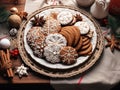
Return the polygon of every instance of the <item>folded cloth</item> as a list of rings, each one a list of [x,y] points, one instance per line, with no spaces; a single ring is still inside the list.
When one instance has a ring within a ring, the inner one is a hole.
[[[70,90],[109,90],[120,81],[120,59],[119,61],[120,56],[119,51],[115,50],[113,54],[110,50],[110,48],[104,48],[104,50],[102,54],[97,63],[95,63],[95,65],[90,69],[89,70],[89,71],[84,74],[75,76],[75,77],[63,79],[53,79],[53,77],[50,81],[51,85],[56,89],[54,90],[66,90],[66,88]],[[25,11],[29,13],[29,14],[38,9],[44,6],[47,6],[47,3],[46,5],[45,0],[26,0],[25,9]],[[77,5],[75,1],[76,0],[61,0],[61,2],[65,5],[76,6],[77,8]],[[54,0],[52,1],[57,1],[55,0]]]

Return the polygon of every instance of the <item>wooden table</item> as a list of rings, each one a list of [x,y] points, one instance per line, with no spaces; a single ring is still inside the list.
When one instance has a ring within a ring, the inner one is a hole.
[[[31,70],[30,69],[28,73],[30,74],[26,77],[22,77],[21,79],[17,76],[19,75],[14,75],[13,79],[9,79],[5,77],[4,78],[1,74],[0,77],[0,84],[11,83],[15,83],[13,84],[20,83],[20,84],[27,83],[34,83],[32,84],[37,83],[48,83],[49,85],[50,81],[49,83],[49,78],[42,75],[39,75]],[[19,12],[20,11],[24,10],[25,0],[17,0],[19,1],[18,4],[16,4],[13,2],[11,2],[16,0],[0,0],[0,7],[1,5],[6,7],[8,10],[12,7],[13,7],[13,6],[18,8]],[[23,63],[21,59],[20,60],[20,56],[17,60],[12,60],[14,66],[20,66],[21,64],[22,63]]]

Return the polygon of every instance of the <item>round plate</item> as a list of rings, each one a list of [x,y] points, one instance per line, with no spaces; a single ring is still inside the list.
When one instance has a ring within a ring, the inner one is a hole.
[[[87,60],[88,60],[88,59],[90,56],[91,55],[87,56],[81,56],[77,58],[77,62],[75,64],[69,65],[65,65],[60,63],[54,64],[50,63],[43,59],[36,57],[33,53],[33,52],[27,42],[26,38],[27,32],[31,29],[32,25],[31,27],[32,23],[31,25],[31,19],[33,19],[32,17],[26,25],[24,33],[24,42],[25,48],[27,52],[33,59],[34,60],[38,63],[49,68],[56,69],[69,69],[77,66],[83,63]],[[82,16],[82,21],[87,22],[89,24],[90,28],[90,30],[94,32],[93,35],[91,42],[92,46],[92,52],[94,51],[96,46],[97,38],[96,28],[93,22],[87,17],[83,14],[77,11],[65,8],[51,8],[53,9],[48,9],[41,12],[36,15],[47,17],[48,15],[49,17],[51,12],[59,13],[63,11],[68,11],[72,13],[72,15],[80,14],[81,18]],[[33,15],[34,17],[34,14]]]
[[[66,6],[48,6],[43,8],[42,8],[34,12],[29,16],[28,15],[27,21],[24,21],[21,26],[19,31],[18,40],[18,47],[21,57],[25,63],[35,71],[41,74],[43,74],[51,77],[69,77],[83,72],[90,68],[98,59],[102,52],[103,48],[103,40],[102,33],[99,26],[95,21],[88,13],[83,10],[74,7]],[[54,65],[54,66],[44,60],[41,59],[41,62],[38,57],[36,60],[36,57],[34,58],[31,53],[33,53],[32,52],[27,44],[26,39],[26,34],[31,27],[30,22],[34,15],[38,15],[37,14],[46,16],[46,15],[50,14],[51,11],[60,12],[62,10],[68,10],[72,12],[73,14],[80,13],[84,21],[90,22],[89,23],[90,27],[94,32],[93,37],[91,42],[93,47],[93,52],[91,56],[83,57],[79,57],[76,64],[65,66],[67,65],[58,64]],[[58,70],[59,69],[61,70]],[[65,73],[65,76],[64,75]]]

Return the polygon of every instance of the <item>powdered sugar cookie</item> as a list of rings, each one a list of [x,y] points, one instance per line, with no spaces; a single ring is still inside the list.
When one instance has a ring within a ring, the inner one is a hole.
[[[50,45],[45,47],[44,50],[44,55],[47,61],[51,63],[56,63],[60,62],[60,61],[59,54],[60,56],[59,52],[60,54],[60,49],[62,49],[58,46],[53,44],[53,46],[51,43]]]
[[[57,19],[61,24],[62,25],[66,25],[72,22],[73,18],[73,16],[71,12],[67,11],[63,11],[59,13],[57,17]]]
[[[34,55],[41,58],[42,57],[44,57],[43,52],[44,54],[44,49],[46,45],[45,41],[44,40],[42,41],[37,41],[34,45],[36,46],[32,47],[33,45],[34,44],[31,45],[33,52]]]
[[[82,35],[83,34],[87,34],[89,32],[90,28],[87,22],[78,21],[80,22],[76,22],[74,25],[78,27]]]
[[[51,45],[49,44],[55,45],[61,47],[66,46],[67,42],[65,38],[65,37],[58,33],[53,33],[55,34],[48,34],[50,35],[46,36],[46,40],[45,41],[47,45]]]
[[[66,46],[66,47],[61,48],[60,53],[60,57],[63,64],[68,64],[66,65],[74,64],[77,60],[78,55],[75,49],[70,46]]]

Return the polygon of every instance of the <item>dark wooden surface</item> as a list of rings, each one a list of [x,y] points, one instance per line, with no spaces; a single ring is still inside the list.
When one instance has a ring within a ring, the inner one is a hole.
[[[12,83],[16,84],[17,83],[21,84],[30,83],[34,84],[35,83],[48,83],[49,85],[49,78],[47,77],[42,76],[44,75],[40,75],[36,73],[29,69],[29,73],[28,71],[29,75],[26,77],[19,78],[18,75],[15,74],[13,78],[14,79],[10,79],[2,75],[2,73],[0,70],[0,84]],[[16,7],[17,7],[19,11],[23,11],[24,10],[25,2],[27,0],[18,0],[18,1],[17,5],[15,2],[14,4],[15,0],[0,0],[0,6],[4,6],[5,7],[9,10],[11,9],[9,8]],[[14,66],[19,66],[23,63],[21,59],[19,58],[16,60],[10,60],[12,61]]]
[[[24,10],[25,1],[27,0],[0,0],[0,6],[5,6],[8,10],[12,7],[17,7],[19,11],[20,9],[20,11]],[[18,1],[18,3],[17,3],[14,1]]]

